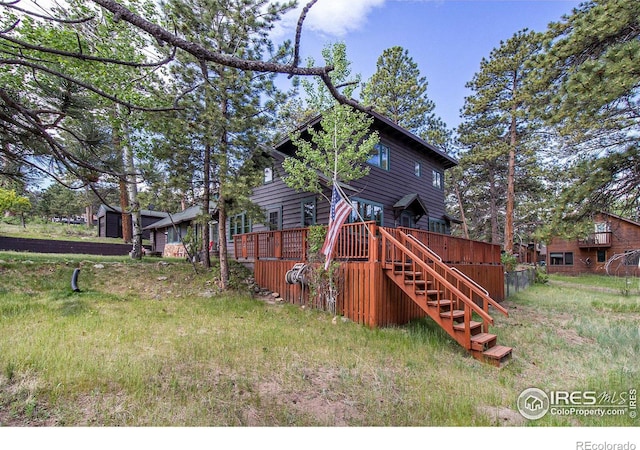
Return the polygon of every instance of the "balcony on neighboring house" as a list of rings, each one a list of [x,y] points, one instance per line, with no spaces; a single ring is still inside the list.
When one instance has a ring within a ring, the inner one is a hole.
[[[611,232],[597,232],[590,235],[583,239],[578,239],[578,244],[579,248],[606,248],[611,247]]]

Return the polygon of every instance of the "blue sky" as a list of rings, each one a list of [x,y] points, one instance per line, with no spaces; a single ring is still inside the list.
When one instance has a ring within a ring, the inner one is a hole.
[[[452,128],[460,124],[459,113],[469,92],[464,86],[479,69],[481,59],[518,31],[525,28],[538,31],[545,30],[549,22],[560,20],[562,16],[571,12],[581,2],[570,0],[319,0],[308,16],[302,39],[302,57],[312,56],[318,61],[322,60],[320,52],[325,43],[345,41],[354,73],[360,73],[365,81],[375,72],[377,59],[384,49],[397,45],[406,48],[429,83],[427,94],[436,103],[436,113]],[[291,39],[298,16],[297,10],[283,21],[283,33]]]

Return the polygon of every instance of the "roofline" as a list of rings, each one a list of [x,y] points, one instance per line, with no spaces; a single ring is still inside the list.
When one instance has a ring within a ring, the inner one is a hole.
[[[629,223],[638,227],[640,227],[640,223],[630,219],[611,213],[600,211],[599,213],[603,215],[609,216],[625,222]]]
[[[391,128],[412,140],[422,146],[427,148],[438,156],[448,162],[444,164],[445,168],[450,168],[458,165],[458,160],[449,155],[439,148],[429,143],[402,127],[385,116],[373,110],[369,110],[367,113],[371,115],[376,120]],[[322,120],[322,114],[318,114],[310,119],[302,125],[295,129],[292,133],[304,131],[307,128],[314,126]],[[273,146],[276,149],[291,141],[291,138],[288,136]]]

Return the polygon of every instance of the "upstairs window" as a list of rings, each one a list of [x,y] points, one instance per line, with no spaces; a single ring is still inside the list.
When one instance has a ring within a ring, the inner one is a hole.
[[[437,170],[433,170],[432,173],[433,178],[432,179],[432,183],[433,187],[442,190],[444,189],[444,176],[443,172]]]
[[[416,177],[420,177],[422,176],[421,163],[419,162],[415,162],[414,169],[414,173]]]
[[[371,165],[375,166],[388,171],[390,170],[390,148],[382,144],[378,143],[375,147],[371,157],[367,162]]]
[[[268,167],[264,169],[264,184],[267,184],[272,182],[273,180],[273,169],[270,167]]]

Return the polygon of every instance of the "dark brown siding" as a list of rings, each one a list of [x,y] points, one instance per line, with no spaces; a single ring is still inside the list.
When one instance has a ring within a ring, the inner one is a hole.
[[[443,167],[428,157],[423,153],[404,146],[399,142],[381,135],[381,142],[390,148],[390,170],[386,171],[377,167],[370,166],[370,171],[368,175],[351,183],[359,192],[356,196],[360,198],[384,204],[384,221],[383,226],[394,227],[400,225],[394,221],[393,205],[407,194],[417,193],[427,209],[430,217],[440,219],[445,214],[444,197],[444,191],[433,187],[432,178],[432,173],[434,169],[444,173]],[[423,217],[416,228],[428,229],[428,217]],[[421,178],[415,175],[415,162],[420,162],[422,169]]]
[[[350,183],[358,192],[346,192],[350,196],[384,205],[384,221],[383,226],[394,227],[399,225],[394,216],[393,205],[405,195],[417,193],[428,210],[429,217],[441,219],[445,213],[444,190],[433,187],[432,173],[434,169],[444,174],[444,167],[422,151],[407,147],[401,142],[389,136],[381,136],[381,142],[390,148],[390,170],[388,171],[369,165],[369,174],[360,179]],[[282,164],[284,158],[282,154],[274,153],[274,180],[255,189],[252,200],[264,209],[282,208],[282,229],[287,229],[301,227],[301,204],[304,199],[311,198],[313,194],[296,192],[281,181],[285,174]],[[328,224],[329,202],[323,197],[316,194],[316,222],[322,224]],[[429,219],[426,215],[419,222],[415,228],[428,229]],[[253,222],[253,231],[265,231],[268,227],[264,224]],[[415,174],[415,162],[420,162],[422,174],[419,178]],[[325,193],[329,197],[329,192]]]

